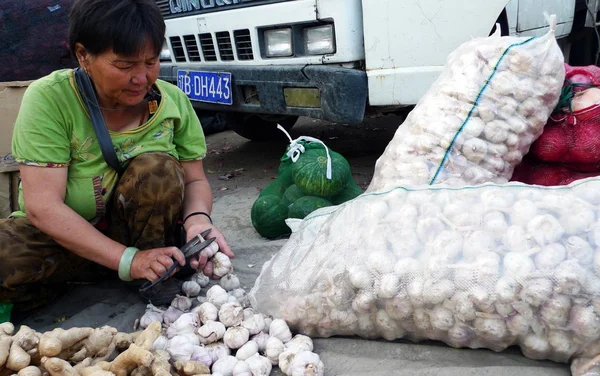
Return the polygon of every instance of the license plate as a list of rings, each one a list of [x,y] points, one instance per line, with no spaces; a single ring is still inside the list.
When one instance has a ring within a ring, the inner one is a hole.
[[[232,96],[231,73],[220,72],[190,71],[178,70],[178,87],[192,100],[204,102],[228,105],[232,105]]]

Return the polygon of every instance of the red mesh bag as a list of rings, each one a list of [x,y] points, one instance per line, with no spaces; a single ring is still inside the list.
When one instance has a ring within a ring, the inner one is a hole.
[[[552,115],[544,128],[544,132],[532,145],[528,154],[538,160],[548,162],[560,162],[574,171],[589,172],[599,171],[600,167],[600,103],[594,103],[589,106],[572,112],[568,110],[556,112]],[[595,66],[583,67],[571,67],[567,65],[567,84],[577,84],[571,88],[576,93],[590,87],[600,86],[600,68]]]
[[[591,177],[600,176],[600,169],[596,172],[582,172],[574,171],[569,167],[559,163],[554,163],[540,162],[535,160],[530,157],[526,157],[515,169],[511,181],[516,181],[531,185],[552,186],[568,185],[574,181]]]

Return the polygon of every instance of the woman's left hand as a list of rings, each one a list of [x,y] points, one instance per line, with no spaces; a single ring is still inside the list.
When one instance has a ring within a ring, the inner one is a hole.
[[[227,242],[224,236],[218,228],[209,222],[199,221],[195,223],[191,223],[193,218],[190,218],[186,224],[186,241],[189,241],[197,235],[210,228],[211,230],[207,237],[207,239],[214,237],[216,238],[215,242],[219,246],[219,251],[225,254],[231,259],[235,258],[235,256]],[[217,279],[213,274],[213,266],[211,261],[201,252],[190,259],[190,266],[194,269],[201,271],[210,278]]]

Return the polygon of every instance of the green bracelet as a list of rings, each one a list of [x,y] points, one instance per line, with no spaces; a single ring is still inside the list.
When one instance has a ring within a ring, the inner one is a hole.
[[[119,263],[118,272],[119,278],[124,281],[132,281],[130,274],[130,271],[133,259],[136,253],[139,252],[139,249],[132,247],[127,247],[124,251],[122,255]]]

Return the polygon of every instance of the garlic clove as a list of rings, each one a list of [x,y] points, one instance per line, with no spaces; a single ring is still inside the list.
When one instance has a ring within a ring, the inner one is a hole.
[[[255,314],[249,318],[243,320],[241,324],[244,327],[249,330],[250,335],[255,335],[266,329],[265,321],[262,314]]]
[[[324,374],[324,365],[319,356],[313,352],[307,351],[303,351],[305,352],[298,353],[293,359],[288,369],[287,375],[300,375],[323,376]]]
[[[223,277],[232,271],[232,265],[231,261],[229,257],[223,253],[217,252],[211,259],[213,266],[213,275],[218,278]]]
[[[197,273],[192,276],[191,281],[193,281],[195,282],[202,288],[206,287],[210,282],[210,278],[202,273],[203,272],[199,271]]]
[[[258,348],[260,352],[264,352],[266,349],[266,345],[270,336],[266,333],[261,331],[250,339],[258,344]]]
[[[222,358],[224,358],[232,354],[229,348],[222,342],[214,342],[216,343],[209,344],[205,346],[211,357],[213,363]]]
[[[232,374],[234,376],[253,376],[251,369],[249,364],[242,360],[239,360],[235,365],[233,369]]]
[[[183,312],[188,312],[190,309],[192,305],[191,299],[188,299],[190,298],[184,296],[176,295],[176,296],[171,303],[171,306]]]

